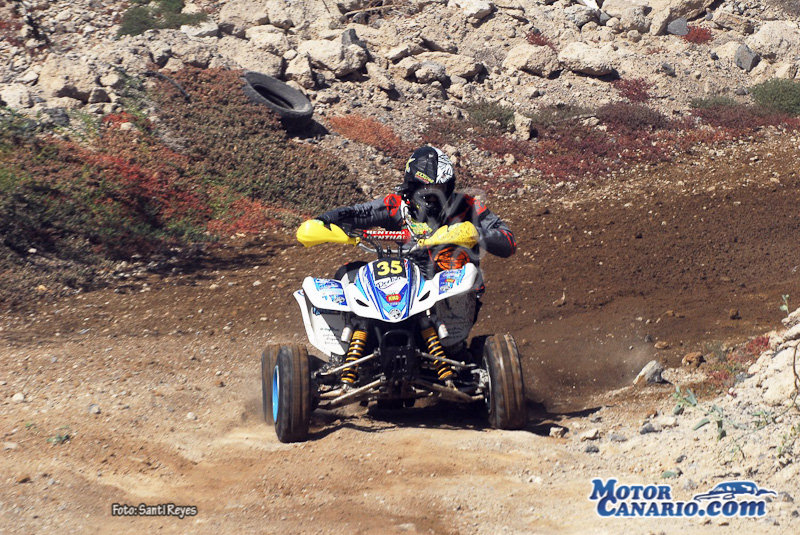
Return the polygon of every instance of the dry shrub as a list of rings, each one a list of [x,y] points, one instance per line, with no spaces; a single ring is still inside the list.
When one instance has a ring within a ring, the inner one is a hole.
[[[241,72],[222,69],[205,70],[186,68],[173,76],[191,98],[191,102],[186,102],[175,87],[167,81],[161,81],[153,95],[158,104],[164,134],[176,133],[184,140],[181,152],[189,158],[191,174],[210,184],[229,187],[253,199],[310,214],[316,213],[335,205],[350,204],[357,199],[357,182],[342,161],[318,147],[289,143],[276,117],[268,108],[249,102],[242,91]]]
[[[597,112],[597,118],[608,127],[617,131],[633,132],[663,129],[669,127],[669,120],[663,114],[644,105],[628,103],[613,103],[601,107]]]
[[[489,151],[494,154],[500,155],[511,154],[520,162],[528,161],[535,156],[535,146],[532,142],[514,139],[504,135],[496,135],[477,139],[476,144],[478,148]]]
[[[158,132],[146,119],[125,113],[106,116],[100,123],[97,136],[80,144],[42,135],[40,127],[21,117],[0,110],[0,300],[24,299],[38,280],[73,287],[90,286],[96,282],[97,270],[111,260],[167,253],[174,247],[187,245],[220,233],[257,230],[287,222],[295,222],[301,215],[315,213],[334,204],[349,204],[356,200],[356,180],[336,157],[317,148],[291,144],[268,108],[250,103],[243,95],[239,71],[186,69],[174,75],[192,99],[186,103],[171,83],[159,84],[154,95],[162,114]],[[178,131],[183,139],[172,139],[169,148],[162,137]],[[119,125],[131,122],[138,126],[133,130],[121,130]]]
[[[763,352],[768,350],[770,345],[769,340],[770,342],[769,336],[765,335],[761,335],[756,337],[749,341],[745,344],[744,349],[745,353],[757,359]]]
[[[742,135],[749,134],[763,127],[784,125],[793,128],[797,128],[800,121],[785,114],[754,106],[735,103],[731,104],[722,102],[696,109],[692,113],[706,124],[719,129],[725,129],[736,135]]]
[[[540,46],[546,46],[550,48],[555,51],[556,47],[555,46],[550,39],[537,30],[532,30],[526,35],[526,39],[529,44]]]
[[[648,101],[650,98],[649,90],[652,86],[652,84],[646,80],[641,78],[635,78],[633,79],[621,79],[611,82],[614,89],[618,91],[620,95],[632,102],[640,103]]]
[[[440,147],[447,144],[455,145],[476,139],[485,133],[482,130],[471,125],[466,122],[447,117],[438,117],[429,121],[423,130],[422,135],[422,141],[429,144]]]
[[[24,25],[18,20],[14,20],[0,19],[0,41],[4,41],[13,46],[21,48],[24,47],[24,43],[20,36],[20,31]]]
[[[689,25],[689,30],[687,34],[681,37],[685,40],[691,43],[700,44],[705,44],[709,42],[712,38],[712,32],[706,28]]]
[[[396,159],[405,159],[413,149],[410,144],[403,141],[389,126],[385,125],[374,119],[357,114],[351,114],[343,116],[331,117],[328,121],[332,129],[343,137],[369,145]]]

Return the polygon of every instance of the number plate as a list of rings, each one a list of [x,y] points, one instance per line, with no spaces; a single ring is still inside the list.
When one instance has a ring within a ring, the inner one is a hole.
[[[405,278],[406,276],[404,261],[399,259],[382,259],[375,262],[374,267],[375,281],[387,278]]]

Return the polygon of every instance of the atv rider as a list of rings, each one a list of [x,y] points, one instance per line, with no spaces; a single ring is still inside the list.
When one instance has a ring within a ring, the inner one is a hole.
[[[449,158],[438,148],[426,146],[414,151],[405,167],[404,180],[396,193],[369,202],[348,207],[341,207],[321,214],[316,218],[327,224],[347,225],[357,228],[383,227],[388,230],[401,230],[408,215],[412,221],[432,231],[442,226],[471,221],[479,234],[479,244],[474,251],[452,246],[441,246],[428,251],[428,277],[433,276],[434,271],[461,268],[468,260],[477,264],[479,247],[497,256],[509,257],[516,251],[516,244],[513,234],[505,223],[479,200],[469,195],[455,192],[454,168]],[[342,268],[334,278],[340,279],[345,273],[357,268],[359,264],[353,263]]]
[[[365,203],[339,208],[323,213],[316,218],[327,226],[331,224],[364,229],[377,226],[390,230],[400,230],[407,224],[415,234],[431,233],[445,225],[451,226],[471,222],[478,234],[478,245],[473,249],[452,245],[442,245],[423,249],[416,259],[417,265],[426,272],[426,278],[432,278],[437,271],[462,268],[468,262],[478,263],[480,247],[499,257],[509,257],[516,251],[516,244],[513,234],[503,221],[493,213],[478,199],[455,191],[455,181],[453,165],[447,156],[438,148],[427,146],[415,150],[406,164],[403,182],[396,193]],[[472,292],[464,295],[461,301],[441,313],[447,316],[454,335],[459,332],[465,335],[448,337],[441,341],[447,355],[455,357],[467,349],[463,340],[477,319],[481,303],[480,298],[484,289],[481,276]],[[353,262],[341,267],[333,278],[338,280],[345,276],[353,277],[365,262]],[[345,388],[355,381],[355,368],[342,373],[342,383]],[[445,366],[438,372],[441,379],[451,386],[449,367]]]

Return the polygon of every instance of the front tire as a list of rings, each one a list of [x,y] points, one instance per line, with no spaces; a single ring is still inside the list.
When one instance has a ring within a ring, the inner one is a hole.
[[[274,411],[272,381],[278,353],[280,346],[274,345],[270,345],[262,352],[261,359],[261,373],[262,395],[262,408],[264,419],[268,424],[275,424]]]
[[[312,407],[312,400],[309,358],[306,348],[299,345],[281,345],[278,350],[275,367],[271,377],[273,412],[276,433],[280,441],[286,443],[303,441],[307,439]]]
[[[494,335],[487,337],[483,349],[483,364],[489,375],[489,390],[487,402],[489,424],[496,429],[521,429],[527,422],[523,375],[517,347],[512,336],[507,335]]]

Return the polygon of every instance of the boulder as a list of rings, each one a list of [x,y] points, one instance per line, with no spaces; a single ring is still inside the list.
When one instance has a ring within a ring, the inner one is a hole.
[[[726,61],[731,63],[735,63],[735,58],[740,46],[742,46],[742,43],[735,41],[730,41],[726,43],[716,47],[711,51],[721,60]]]
[[[734,58],[735,64],[744,71],[749,72],[753,70],[760,60],[759,55],[753,51],[745,44],[741,44],[737,49]]]
[[[308,54],[313,67],[327,70],[333,73],[335,77],[340,78],[359,70],[366,64],[368,58],[367,53],[362,47],[354,44],[345,45],[341,40],[331,41],[319,39],[302,42],[298,47],[298,54]]]
[[[431,30],[425,30],[421,36],[421,40],[425,47],[432,51],[439,52],[443,52],[451,54],[455,54],[458,50],[457,46],[449,37],[441,35]]]
[[[444,83],[447,79],[446,67],[440,63],[432,61],[422,61],[414,73],[417,81],[424,84],[431,83],[438,81]]]
[[[577,4],[567,7],[564,11],[565,17],[579,28],[581,28],[586,24],[590,22],[598,22],[600,11],[584,5]]]
[[[363,49],[367,54],[367,60],[369,61],[370,57],[369,50],[365,41],[361,39],[353,28],[349,28],[342,32],[340,38],[343,46],[348,47],[346,46],[352,45],[357,46]]]
[[[635,385],[645,384],[664,383],[665,381],[662,376],[664,369],[662,365],[657,360],[652,360],[646,364],[634,380]]]
[[[283,29],[288,29],[294,26],[294,23],[289,13],[289,9],[285,0],[270,0],[266,7],[270,25]]]
[[[768,404],[774,406],[778,406],[790,401],[795,391],[794,377],[790,369],[784,369],[779,373],[765,379],[762,384],[764,391],[762,399]]]
[[[206,37],[217,37],[219,33],[219,28],[217,24],[212,21],[204,21],[206,22],[201,22],[196,25],[182,25],[179,30],[191,37],[201,38]]]
[[[620,22],[619,29],[624,32],[635,30],[640,33],[645,33],[649,31],[650,23],[646,16],[646,9],[642,6],[634,6],[624,10],[619,18]]]
[[[265,3],[257,0],[231,0],[223,4],[219,12],[218,17],[219,29],[224,33],[231,34],[238,37],[243,37],[247,29],[251,27],[265,24],[269,21],[269,17]]]
[[[671,21],[667,26],[667,33],[672,35],[681,36],[686,36],[689,32],[688,22],[684,17],[680,17]]]
[[[783,324],[788,327],[792,327],[795,325],[800,324],[800,307],[795,310],[786,316],[787,317],[781,320]]]
[[[519,70],[544,77],[549,77],[560,69],[559,59],[556,53],[549,46],[540,46],[528,44],[521,44],[511,49],[502,64],[503,68],[511,70]]]
[[[402,59],[411,55],[411,50],[408,44],[403,44],[392,48],[385,53],[385,57],[390,61],[395,62],[399,61]]]
[[[184,39],[175,39],[170,47],[164,43],[156,42],[155,47],[150,49],[156,63],[161,65],[165,64],[171,56],[180,60],[185,64],[200,68],[208,68],[216,54],[215,47],[199,40],[190,39],[184,36]],[[225,40],[231,40],[242,41],[226,35]],[[223,40],[218,40],[219,44],[223,43]],[[157,56],[160,58],[156,61]]]
[[[286,67],[285,76],[286,79],[298,83],[303,89],[311,89],[315,87],[315,82],[310,60],[307,54],[298,54],[295,58],[290,61]]]
[[[615,55],[615,51],[609,44],[602,47],[597,47],[584,43],[575,41],[568,44],[558,55],[558,60],[570,70],[574,72],[594,76],[603,76],[615,72],[614,59]]]
[[[367,74],[372,83],[376,85],[379,88],[385,91],[391,91],[395,89],[395,85],[388,73],[388,71],[374,63],[367,63],[366,66]]]
[[[259,72],[275,77],[281,77],[283,72],[283,58],[278,56],[254,47],[248,41],[231,36],[226,36],[218,40],[218,51],[221,56],[236,67]],[[181,58],[184,62],[187,59]]]
[[[784,62],[777,65],[776,64],[775,75],[776,78],[789,79],[794,79],[798,72],[798,65],[795,63]]]
[[[48,99],[47,104],[48,108],[43,111],[54,116],[52,117],[57,125],[62,126],[69,122],[69,117],[66,118],[66,123],[63,123],[59,112],[55,111],[51,114],[50,110],[70,110],[79,109],[83,106],[84,102],[80,100],[69,97],[55,97],[57,98]]]
[[[86,103],[92,90],[97,84],[97,74],[92,71],[87,64],[78,60],[68,59],[67,57],[51,54],[45,61],[39,74],[38,85],[47,97],[68,97]]]
[[[758,31],[747,39],[746,44],[755,52],[764,58],[772,60],[783,56],[796,54],[800,47],[800,30],[797,23],[786,21],[770,21],[763,24]]]
[[[699,367],[701,363],[705,361],[703,354],[700,352],[692,352],[685,355],[682,359],[681,364],[686,367],[695,368]]]
[[[369,7],[369,0],[337,0],[336,4],[338,9],[342,13],[346,13],[352,11]]]
[[[674,17],[683,17],[691,20],[696,18],[705,13],[706,9],[712,5],[716,0],[647,0],[645,3],[652,9],[652,15],[665,10],[670,10]]]
[[[281,31],[270,25],[253,26],[245,31],[245,35],[252,45],[259,49],[273,54],[283,56],[290,48],[286,35]]]
[[[426,52],[415,56],[422,61],[432,61],[445,66],[447,75],[451,77],[455,76],[470,80],[480,73],[484,68],[482,64],[470,56],[440,52]]]
[[[742,34],[751,34],[754,30],[754,25],[752,20],[732,13],[733,12],[718,10],[714,12],[712,20],[713,24],[719,28],[723,29],[732,30]]]
[[[101,86],[114,88],[117,89],[121,88],[124,84],[124,80],[122,76],[117,72],[112,70],[102,75],[99,80]]]
[[[523,140],[530,140],[533,130],[533,121],[531,118],[514,111],[514,132],[517,137]]]
[[[634,7],[647,7],[649,2],[646,0],[605,0],[601,7],[602,11],[611,17],[621,18],[624,11]]]
[[[6,106],[15,109],[29,108],[33,106],[33,101],[31,95],[30,89],[26,86],[22,84],[9,84],[3,86],[0,89],[0,100],[5,103]]]
[[[495,7],[493,3],[485,0],[450,0],[447,7],[455,7],[461,9],[465,16],[474,22],[480,21],[487,17],[494,11]]]
[[[96,87],[92,89],[87,102],[91,104],[99,103],[103,103],[112,102],[107,92],[104,88],[100,87]]]
[[[664,35],[670,22],[675,18],[671,8],[658,11],[651,16],[650,27],[650,35]]]
[[[412,78],[422,63],[417,59],[409,56],[403,59],[391,68],[391,71],[402,78],[407,79]]]

